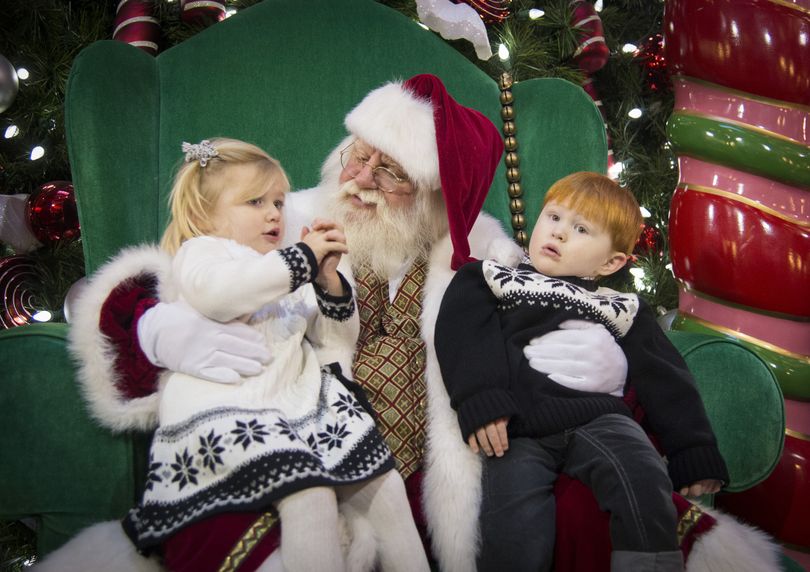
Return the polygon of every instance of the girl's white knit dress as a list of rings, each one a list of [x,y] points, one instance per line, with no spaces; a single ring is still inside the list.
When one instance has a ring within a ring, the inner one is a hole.
[[[309,283],[318,269],[312,252],[302,243],[264,255],[230,240],[202,236],[185,242],[173,260],[173,282],[178,292],[165,294],[185,301],[206,316],[221,321],[244,319],[265,336],[272,359],[260,374],[232,384],[217,383],[171,371],[162,383],[160,402],[160,424],[152,442],[146,488],[142,503],[126,516],[125,526],[140,548],[155,546],[188,524],[222,512],[271,510],[271,503],[303,488],[356,483],[393,469],[393,459],[376,428],[369,404],[358,386],[344,377],[343,371],[349,372],[359,326],[352,296],[331,297]]]

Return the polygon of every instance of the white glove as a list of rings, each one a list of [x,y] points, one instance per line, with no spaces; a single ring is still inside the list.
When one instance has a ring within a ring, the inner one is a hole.
[[[562,323],[559,329],[531,340],[524,350],[524,354],[529,361],[529,365],[537,371],[548,374],[550,379],[561,385],[575,390],[604,393],[622,397],[627,374],[627,362],[624,353],[603,325],[579,320],[569,320]]]
[[[262,334],[242,322],[220,323],[203,316],[185,303],[175,302],[158,304],[144,313],[139,321],[137,329],[138,341],[146,357],[156,366],[221,383],[237,383],[241,376],[252,376],[261,372],[262,364],[269,362],[271,357]]]

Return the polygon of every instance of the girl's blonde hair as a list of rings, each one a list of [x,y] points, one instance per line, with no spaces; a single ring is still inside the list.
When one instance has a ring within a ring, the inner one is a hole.
[[[603,175],[591,172],[577,172],[562,178],[553,184],[544,197],[543,207],[551,201],[578,212],[584,217],[602,226],[612,238],[612,248],[616,251],[631,255],[643,227],[643,220],[637,200],[630,191]]]
[[[221,191],[226,183],[226,174],[231,166],[251,164],[256,167],[254,179],[242,189],[238,199],[245,201],[261,197],[270,188],[282,188],[288,193],[290,186],[288,177],[278,161],[257,146],[243,141],[226,138],[214,138],[209,140],[217,154],[208,160],[204,168],[197,159],[184,163],[176,175],[169,200],[171,217],[160,243],[161,247],[171,254],[176,253],[182,243],[190,238],[206,234],[211,231],[211,219]]]

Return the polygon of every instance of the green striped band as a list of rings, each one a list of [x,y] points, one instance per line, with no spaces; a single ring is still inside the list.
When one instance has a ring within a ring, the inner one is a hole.
[[[797,186],[810,188],[810,147],[774,133],[725,119],[702,116],[683,112],[672,113],[667,124],[667,134],[676,153],[691,156]]]

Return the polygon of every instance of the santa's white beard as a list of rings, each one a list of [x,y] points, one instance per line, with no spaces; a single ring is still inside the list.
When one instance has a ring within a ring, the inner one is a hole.
[[[342,185],[332,196],[331,213],[344,227],[352,266],[356,268],[365,266],[381,278],[387,279],[398,273],[404,263],[428,255],[431,247],[447,230],[446,215],[439,191],[418,192],[411,205],[399,207],[390,207],[381,192],[361,189],[351,180]],[[358,207],[351,202],[354,195],[373,207]]]

